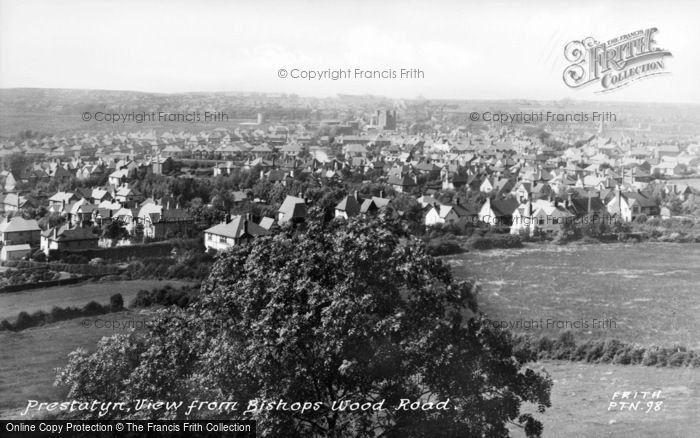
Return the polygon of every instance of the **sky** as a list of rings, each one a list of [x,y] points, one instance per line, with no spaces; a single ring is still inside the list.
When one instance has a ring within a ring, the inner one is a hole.
[[[700,25],[700,1],[608,1],[566,2],[550,0],[516,1],[410,0],[336,1],[298,0],[277,1],[171,0],[0,0],[0,88],[32,87],[129,90],[155,92],[226,91],[291,93],[319,97],[341,94],[376,94],[394,98],[523,99],[546,100],[568,98],[582,100],[700,103]],[[594,93],[600,88],[569,89],[561,78],[565,66],[564,45],[590,36],[602,41],[649,27],[657,27],[656,44],[674,54],[664,61],[669,74],[648,78],[608,94]],[[348,69],[371,70],[421,69],[424,78],[309,80],[278,77],[278,71]]]

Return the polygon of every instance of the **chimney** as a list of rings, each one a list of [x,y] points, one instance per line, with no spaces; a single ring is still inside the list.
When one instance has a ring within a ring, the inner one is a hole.
[[[359,191],[355,190],[353,195],[355,200],[358,201],[358,192]]]

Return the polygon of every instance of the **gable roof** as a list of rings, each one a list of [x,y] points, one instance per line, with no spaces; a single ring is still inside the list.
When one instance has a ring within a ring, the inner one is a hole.
[[[335,209],[338,210],[343,211],[349,215],[354,215],[360,212],[360,205],[356,198],[352,195],[348,195],[336,205]]]
[[[305,200],[301,198],[288,195],[283,202],[279,209],[279,213],[283,214],[284,220],[289,220],[295,218],[302,218],[306,216],[306,204]]]
[[[498,216],[508,216],[512,215],[514,211],[518,208],[519,204],[515,199],[509,198],[508,199],[496,200],[491,201],[491,208],[494,213]]]
[[[0,223],[0,232],[18,232],[37,231],[41,231],[36,220],[27,220],[19,216],[14,216],[11,220]]]
[[[266,229],[240,215],[237,215],[232,218],[231,222],[224,224],[218,224],[204,231],[207,233],[229,238],[238,239],[247,236],[257,237],[258,236],[269,235],[269,231]]]

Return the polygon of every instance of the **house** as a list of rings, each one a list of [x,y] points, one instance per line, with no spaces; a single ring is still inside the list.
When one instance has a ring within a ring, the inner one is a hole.
[[[397,192],[402,193],[409,192],[411,188],[417,185],[416,180],[407,175],[401,176],[396,175],[392,175],[387,181]]]
[[[127,231],[131,234],[134,234],[135,226],[137,222],[138,216],[138,209],[134,208],[125,208],[125,207],[118,210],[114,213],[114,219],[119,220]]]
[[[450,172],[441,173],[442,177],[442,190],[453,190],[458,189],[462,187],[467,184],[468,180],[467,176],[458,173]]]
[[[48,199],[49,205],[49,211],[54,213],[67,214],[67,207],[74,202],[78,201],[80,198],[76,193],[70,192],[58,192],[52,196]]]
[[[204,231],[204,243],[207,250],[225,251],[237,245],[247,242],[256,237],[270,234],[268,230],[255,223],[248,217],[238,215],[233,217],[230,222],[216,225]]]
[[[527,200],[534,200],[547,198],[554,192],[548,183],[538,182],[519,182],[511,192],[521,204]]]
[[[436,204],[441,204],[437,199],[432,196],[426,194],[424,195],[423,195],[417,199],[418,203],[420,204],[422,208],[427,208],[435,205]]]
[[[115,171],[109,175],[108,180],[109,184],[116,187],[127,181],[129,173],[129,169],[120,169]]]
[[[479,191],[486,193],[494,193],[498,194],[503,193],[509,193],[514,187],[515,183],[512,179],[506,178],[497,178],[485,178],[479,187]]]
[[[132,207],[139,203],[139,202],[143,201],[144,197],[139,191],[126,185],[117,188],[114,198],[116,201],[127,207]]]
[[[614,217],[619,216],[621,220],[629,222],[634,220],[638,216],[642,214],[649,216],[660,215],[659,205],[653,200],[637,192],[623,193],[617,192],[608,202],[606,206],[608,213]]]
[[[478,216],[479,221],[495,226],[498,225],[506,225],[510,228],[513,214],[519,205],[516,199],[510,198],[499,200],[492,200],[488,197],[479,211]]]
[[[283,202],[278,211],[278,223],[281,224],[289,222],[300,222],[304,220],[306,216],[306,201],[301,198],[288,195]]]
[[[272,227],[274,224],[274,219],[270,217],[264,217],[260,220],[259,224],[261,227],[269,231]]]
[[[11,191],[15,189],[16,185],[16,180],[11,172],[6,170],[2,170],[4,171],[0,171],[0,186],[6,191]]]
[[[40,237],[41,231],[36,220],[27,220],[18,215],[9,220],[6,220],[0,224],[0,241],[4,245],[13,245],[28,244],[32,246],[38,246],[40,242]]]
[[[477,216],[469,211],[469,210],[458,204],[446,204],[440,205],[436,204],[428,210],[425,219],[425,226],[433,226],[439,224],[453,224],[466,217]]]
[[[78,226],[71,229],[69,225],[65,225],[59,228],[58,227],[50,228],[42,233],[40,247],[48,257],[51,251],[73,251],[94,248],[98,247],[99,236],[95,235],[90,229]]]
[[[24,197],[15,193],[9,193],[5,195],[0,195],[0,211],[5,214],[12,212],[17,212],[26,208],[31,207],[37,207],[33,201],[29,201]]]
[[[512,215],[512,222],[510,230],[510,234],[518,234],[521,232],[526,232],[531,236],[535,230],[540,230],[546,233],[553,233],[562,229],[563,225],[568,221],[573,220],[573,214],[563,208],[556,205],[550,201],[541,199],[536,201],[529,201],[517,207]]]
[[[11,260],[18,260],[23,258],[31,253],[31,248],[29,244],[20,244],[16,245],[4,245],[0,251],[0,261],[5,262]]]
[[[164,158],[160,156],[156,156],[151,163],[152,172],[156,175],[162,175],[170,173],[174,166],[174,160],[169,156]]]
[[[194,228],[194,218],[187,210],[181,209],[169,209],[165,208],[160,213],[156,212],[149,214],[148,218],[144,224],[144,235],[158,239],[166,239],[179,234],[184,236],[189,234]]]
[[[377,212],[381,209],[388,206],[390,202],[390,199],[379,197],[374,197],[367,199],[363,201],[360,207],[360,214],[365,215]]]
[[[94,204],[98,204],[104,201],[112,201],[113,198],[110,192],[104,189],[98,188],[93,188],[90,192],[90,198]]]
[[[353,195],[348,195],[335,206],[335,218],[341,217],[347,219],[350,217],[358,215],[360,212],[360,204],[358,201],[358,197],[356,190]]]

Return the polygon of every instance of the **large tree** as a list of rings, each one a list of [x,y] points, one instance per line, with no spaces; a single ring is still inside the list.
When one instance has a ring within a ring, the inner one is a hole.
[[[237,411],[219,412],[196,411],[189,416],[216,418],[252,418],[243,414],[249,400],[319,403],[317,409],[289,411],[276,408],[254,414],[261,436],[309,437],[384,436],[388,437],[509,436],[508,423],[522,426],[528,436],[539,436],[543,427],[532,415],[521,412],[525,402],[542,413],[550,404],[551,379],[525,366],[533,358],[515,350],[509,333],[488,325],[478,313],[472,283],[455,281],[447,264],[426,254],[423,244],[400,232],[401,227],[383,218],[371,220],[329,221],[310,219],[304,229],[283,228],[274,236],[262,237],[221,255],[203,286],[198,301],[186,309],[162,311],[144,336],[132,334],[103,339],[94,353],[76,350],[56,382],[69,387],[70,399],[133,401],[139,399],[188,401],[177,412],[168,414],[161,410],[119,413],[119,417],[183,417],[190,400],[237,401],[243,404]],[[445,410],[398,410],[401,399],[448,402]],[[378,403],[384,400],[383,409],[351,412],[330,409],[334,401]]]

